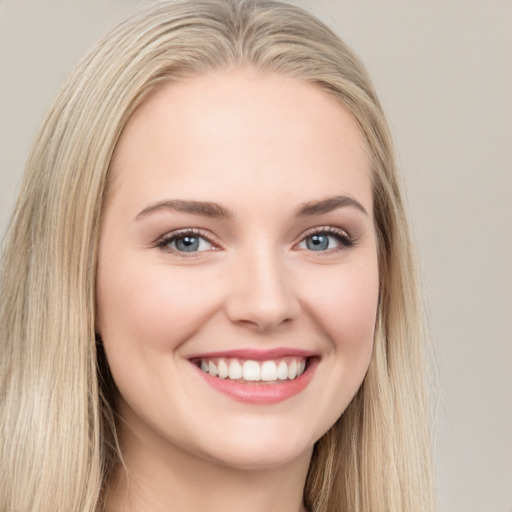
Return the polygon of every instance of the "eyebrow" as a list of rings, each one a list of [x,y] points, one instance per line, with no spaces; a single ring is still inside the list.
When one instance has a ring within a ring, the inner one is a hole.
[[[360,202],[349,196],[344,195],[340,195],[317,201],[308,202],[301,205],[297,211],[297,216],[311,216],[324,214],[339,208],[346,207],[353,207],[359,210],[367,216],[368,212]]]
[[[148,206],[144,209],[136,216],[136,221],[152,213],[156,212],[169,210],[171,211],[188,213],[190,214],[215,218],[230,218],[233,216],[231,212],[217,203],[197,201],[175,200],[164,200]]]
[[[136,221],[152,213],[168,210],[213,218],[233,218],[233,213],[224,207],[216,203],[212,202],[177,200],[168,199],[152,204],[145,208],[136,216]],[[296,216],[303,217],[324,214],[339,208],[346,207],[353,207],[368,215],[368,213],[361,203],[349,196],[342,195],[328,198],[323,200],[307,202],[301,205],[296,212]]]

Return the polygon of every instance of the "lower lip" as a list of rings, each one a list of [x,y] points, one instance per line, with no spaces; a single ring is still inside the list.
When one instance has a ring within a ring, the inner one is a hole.
[[[246,403],[267,405],[281,402],[298,394],[307,387],[319,362],[318,358],[311,358],[304,373],[292,380],[278,381],[275,383],[265,383],[257,384],[237,382],[229,379],[223,379],[212,376],[196,367],[198,371],[207,384],[216,390],[238,401]]]

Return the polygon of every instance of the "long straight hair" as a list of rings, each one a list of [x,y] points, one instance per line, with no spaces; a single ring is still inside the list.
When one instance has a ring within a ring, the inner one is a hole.
[[[433,510],[429,408],[426,390],[424,340],[414,258],[387,124],[374,89],[364,67],[345,44],[322,23],[298,7],[267,0],[188,0],[176,2],[161,2],[142,8],[103,39],[78,65],[50,107],[29,158],[17,205],[9,228],[4,252],[1,279],[0,435],[0,510],[22,512],[92,512],[101,508],[101,495],[112,467],[119,462],[113,412],[113,384],[100,348],[95,341],[95,283],[99,230],[109,179],[109,166],[119,136],[134,110],[153,92],[167,83],[212,72],[247,67],[262,73],[278,73],[317,85],[340,102],[356,118],[366,143],[372,171],[375,227],[378,239],[380,299],[372,359],[363,384],[346,411],[315,446],[303,496],[310,512],[425,512]]]

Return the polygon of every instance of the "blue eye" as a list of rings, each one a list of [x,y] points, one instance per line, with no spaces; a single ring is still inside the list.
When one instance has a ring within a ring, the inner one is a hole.
[[[316,234],[310,236],[305,239],[306,245],[309,250],[318,251],[323,251],[329,249],[329,245],[332,244],[332,238],[325,234]]]
[[[352,246],[353,242],[350,238],[344,231],[337,228],[329,227],[305,236],[298,246],[301,249],[305,249],[318,252],[333,250],[347,248]]]
[[[194,253],[212,250],[213,244],[203,236],[189,231],[182,232],[171,234],[162,239],[158,244],[158,246],[171,252],[186,253]]]

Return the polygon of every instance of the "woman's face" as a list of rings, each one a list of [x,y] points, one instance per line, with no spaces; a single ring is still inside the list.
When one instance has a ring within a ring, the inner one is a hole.
[[[97,287],[97,325],[120,396],[117,404],[124,449],[143,445],[165,456],[178,453],[235,467],[256,468],[275,467],[310,455],[312,446],[342,414],[362,382],[370,361],[378,299],[378,270],[369,163],[359,128],[350,114],[320,88],[290,78],[241,70],[184,80],[164,87],[147,100],[132,116],[121,137],[112,163],[113,180],[101,230]]]

